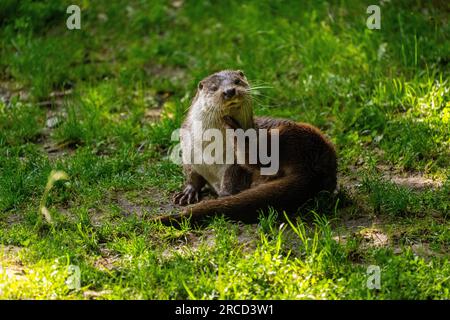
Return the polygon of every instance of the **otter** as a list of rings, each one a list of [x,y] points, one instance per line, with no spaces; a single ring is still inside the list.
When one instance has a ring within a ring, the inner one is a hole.
[[[213,74],[200,81],[196,93],[182,127],[182,132],[180,137],[182,154],[190,156],[205,145],[202,139],[203,131],[196,127],[195,123],[201,122],[203,129],[217,129],[225,135],[225,129],[266,129],[270,135],[275,128],[278,135],[279,169],[275,175],[262,175],[260,169],[265,166],[258,159],[257,163],[248,163],[249,153],[247,147],[244,151],[246,161],[241,164],[218,164],[205,161],[201,163],[183,164],[187,180],[185,188],[172,198],[176,205],[188,206],[179,214],[161,216],[154,219],[168,225],[180,223],[183,218],[190,218],[192,223],[199,223],[216,214],[224,214],[228,219],[251,223],[257,222],[259,211],[272,207],[277,210],[296,210],[308,200],[314,197],[321,191],[333,192],[336,188],[337,160],[335,149],[331,142],[314,126],[285,119],[277,119],[265,117],[254,117],[252,103],[252,89],[244,73],[239,70],[225,70]],[[201,190],[207,185],[219,196],[215,199],[200,201]],[[235,154],[239,151],[234,149]]]

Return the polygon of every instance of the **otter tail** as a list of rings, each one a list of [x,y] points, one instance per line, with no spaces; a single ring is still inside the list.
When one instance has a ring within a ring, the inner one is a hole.
[[[287,210],[297,208],[315,195],[319,190],[314,190],[312,181],[306,177],[290,175],[257,186],[243,191],[238,194],[216,199],[203,201],[197,204],[188,207],[180,214],[160,217],[158,220],[167,225],[175,224],[179,223],[181,219],[190,217],[192,223],[196,223],[200,222],[206,218],[218,214],[222,214],[228,218],[246,223],[252,223],[257,221],[258,217],[258,210],[267,208],[269,206],[279,209]]]

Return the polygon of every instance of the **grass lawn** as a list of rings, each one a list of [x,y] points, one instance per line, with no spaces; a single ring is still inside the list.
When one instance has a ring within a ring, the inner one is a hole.
[[[0,1],[0,299],[450,299],[450,80],[449,1],[398,0],[381,2],[381,30],[369,30],[366,25],[368,3],[356,0],[326,1],[177,1],[77,1],[81,9],[81,30],[66,29],[67,8],[73,1]],[[172,147],[171,134],[181,123],[200,79],[220,69],[243,69],[252,84],[262,86],[255,100],[255,113],[313,123],[335,143],[339,159],[339,188],[335,196],[314,198],[287,224],[275,220],[284,213],[268,209],[254,226],[213,218],[205,228],[193,228],[187,222],[180,230],[150,222],[152,216],[180,210],[171,204],[171,195],[183,187],[182,169],[167,158]],[[368,286],[368,266],[379,266],[381,283],[379,289]],[[72,283],[76,268],[81,276],[80,289]],[[68,174],[59,181],[57,170]]]

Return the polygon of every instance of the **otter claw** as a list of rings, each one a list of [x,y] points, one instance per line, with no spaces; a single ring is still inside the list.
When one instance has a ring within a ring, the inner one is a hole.
[[[188,184],[182,192],[177,193],[173,198],[174,203],[182,206],[195,203],[199,201],[199,194],[195,188]]]

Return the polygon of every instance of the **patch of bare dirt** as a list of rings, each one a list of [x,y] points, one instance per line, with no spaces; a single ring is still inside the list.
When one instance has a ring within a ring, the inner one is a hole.
[[[183,255],[198,251],[201,246],[205,246],[208,248],[213,248],[216,244],[216,232],[212,229],[207,229],[200,233],[196,232],[189,232],[181,238],[177,240],[177,242],[174,246],[167,249],[162,253],[162,258],[171,258],[175,253]],[[240,246],[242,251],[248,253],[255,250],[259,241],[258,224],[246,225],[238,222],[237,239],[238,245]]]
[[[209,248],[213,248],[215,245],[215,233],[209,229],[199,234],[191,231],[185,234],[176,241],[173,246],[171,246],[163,251],[161,257],[164,259],[170,259],[176,254],[183,256],[194,252],[198,251],[201,245],[205,245]]]
[[[17,257],[18,253],[23,249],[20,247],[11,245],[8,245],[4,246],[0,246],[0,249],[5,256],[8,257]]]
[[[111,206],[119,210],[120,216],[127,217],[135,216],[140,219],[145,219],[146,217],[164,214],[174,214],[179,212],[182,207],[174,204],[171,199],[171,195],[163,191],[156,188],[147,188],[147,189],[136,191],[113,191],[105,196],[104,200],[96,206],[89,209],[88,212],[92,223],[97,226],[102,225],[106,218],[110,220]]]
[[[59,143],[59,144],[52,140],[51,136],[54,129],[58,127],[67,117],[67,113],[64,107],[64,99],[68,96],[72,94],[72,89],[61,91],[55,91],[50,94],[47,100],[40,101],[38,105],[46,108],[46,117],[45,126],[42,131],[42,138],[40,142],[43,151],[46,152],[50,160],[58,159],[58,158],[72,154],[74,152],[74,148],[70,142],[66,143]]]
[[[102,298],[103,296],[111,294],[113,292],[110,290],[96,291],[92,291],[91,290],[83,292],[83,297],[87,299],[95,299]]]
[[[443,257],[448,257],[448,252],[445,252],[432,250],[429,244],[425,242],[419,242],[421,243],[416,243],[409,245],[411,246],[405,245],[394,245],[394,246],[393,250],[395,254],[400,254],[404,252],[406,250],[410,248],[415,255],[425,259],[428,259],[434,257],[442,258]]]
[[[42,145],[42,149],[46,152],[50,160],[54,160],[65,156],[72,155],[75,151],[76,150],[67,144],[57,144],[53,142],[48,139],[49,140],[45,140]]]
[[[440,181],[426,177],[423,173],[419,172],[406,172],[397,170],[389,166],[385,165],[378,165],[377,169],[385,180],[390,181],[400,186],[406,187],[415,190],[421,190],[433,188],[440,188],[442,185],[442,181]]]
[[[101,256],[97,258],[96,259],[93,263],[96,268],[103,271],[110,271],[117,268],[119,266],[120,260],[120,256],[116,254],[112,253],[114,252],[105,247],[100,247],[100,250]]]
[[[417,255],[424,258],[436,257],[442,257],[445,255],[443,254],[435,251],[431,249],[429,244],[425,242],[420,242],[422,243],[416,243],[411,246],[411,250]]]
[[[8,104],[13,99],[17,99],[23,102],[32,102],[30,93],[26,90],[19,83],[12,81],[5,80],[5,81],[0,80],[0,99],[3,103]],[[34,103],[38,106],[43,107],[58,107],[62,106],[64,97],[72,94],[72,89],[67,89],[69,90],[64,90],[51,92],[47,98]]]
[[[351,192],[355,191],[356,189],[362,185],[362,183],[361,176],[358,174],[356,166],[352,166],[348,168],[350,172],[351,173],[343,175],[345,174],[338,173],[337,179],[338,183],[338,190],[340,190],[344,189]]]
[[[376,216],[360,216],[358,217],[344,218],[342,222],[342,224],[345,228],[351,232],[356,232],[360,230],[365,228],[369,228],[379,226],[382,224],[381,219]]]
[[[366,248],[375,247],[385,247],[389,245],[390,244],[389,237],[379,229],[373,228],[367,228],[369,229],[365,229],[361,230],[359,234],[361,235],[363,240],[362,244],[361,244],[364,249]]]
[[[102,225],[106,215],[104,211],[97,208],[90,208],[89,210],[88,208],[88,213],[90,221],[94,226],[100,226]]]
[[[25,280],[26,278],[24,269],[22,267],[7,265],[9,266],[2,266],[1,262],[0,265],[0,274],[5,274],[8,279],[21,280]]]
[[[404,172],[387,165],[377,165],[377,169],[382,178],[387,181],[390,181],[400,186],[410,188],[410,189],[419,191],[427,189],[433,189],[442,187],[442,181],[441,181],[427,177],[421,172]],[[350,174],[337,176],[341,186],[349,191],[353,191],[362,184],[362,177],[356,165],[349,168]]]
[[[20,100],[28,100],[29,98],[29,93],[25,91],[21,85],[15,82],[11,81],[0,81],[0,99],[3,103],[8,104],[12,99],[17,98]]]
[[[21,212],[13,211],[15,210],[11,210],[0,214],[0,221],[4,221],[8,226],[13,225],[19,223],[23,220],[23,215]]]
[[[119,191],[115,192],[109,197],[108,202],[116,204],[121,209],[121,213],[125,216],[135,215],[140,218],[144,218],[148,214],[154,215],[169,214],[175,214],[182,210],[184,207],[173,203],[172,198],[173,194],[169,194],[156,188],[149,188],[141,191],[125,192]],[[212,194],[206,190],[204,190],[201,197],[201,201],[214,198]]]
[[[18,256],[19,252],[22,248],[21,247],[6,245],[8,246],[4,246],[0,245],[0,274],[4,274],[10,279],[20,280],[25,278],[25,273],[24,268],[21,261]]]
[[[398,185],[411,188],[411,189],[420,190],[431,188],[438,188],[442,186],[442,182],[423,177],[423,175],[415,175],[417,176],[413,176],[401,177],[397,176],[391,177],[391,179],[390,180]]]
[[[47,98],[40,101],[35,104],[39,105],[37,106],[57,109],[62,107],[63,106],[65,97],[70,95],[73,93],[72,89],[67,89],[69,90],[55,91],[51,92],[49,96]]]
[[[154,122],[159,120],[161,116],[162,110],[162,108],[152,108],[146,110],[144,115],[145,119],[151,122]]]
[[[336,223],[334,223],[334,229],[337,234],[333,239],[339,243],[345,244],[349,238],[357,237],[360,241],[360,249],[366,249],[370,247],[384,247],[390,245],[391,242],[388,236],[383,230],[384,223],[382,219],[378,216],[371,215],[368,214],[364,215],[353,216],[355,215],[344,216]]]
[[[117,192],[113,197],[117,204],[122,209],[122,213],[126,216],[135,215],[141,218],[148,213],[157,214],[164,214],[179,210],[182,206],[175,205],[167,195],[162,191],[155,188],[140,191],[139,195],[134,195],[130,196],[129,194]]]

